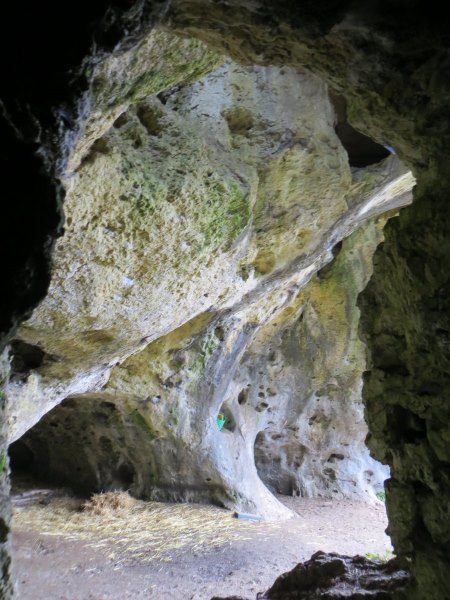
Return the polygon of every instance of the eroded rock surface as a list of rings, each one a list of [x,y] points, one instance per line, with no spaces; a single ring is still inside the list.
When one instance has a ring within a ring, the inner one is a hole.
[[[81,87],[69,86],[84,57],[96,55],[89,47],[93,36],[86,26],[102,17],[110,3],[78,4],[68,20],[64,11],[52,13],[49,7],[38,3],[26,11],[11,2],[6,8],[5,23],[22,23],[19,36],[16,27],[5,27],[2,56],[6,63],[2,100],[9,111],[13,110],[16,130],[9,127],[9,115],[2,114],[2,160],[4,187],[15,191],[8,197],[4,256],[8,256],[2,301],[2,335],[7,334],[44,294],[49,280],[49,259],[52,241],[58,230],[58,182],[53,171],[44,176],[36,150],[43,156],[49,151],[44,141],[52,138],[58,163],[64,166],[88,118],[93,103],[78,102],[88,82],[93,82],[92,67],[108,56],[117,57],[141,41],[155,21],[155,13],[184,36],[196,35],[245,63],[287,64],[310,68],[328,79],[338,91],[347,97],[351,122],[382,143],[391,144],[423,180],[423,208],[411,208],[408,219],[389,226],[386,256],[380,250],[375,267],[381,274],[369,303],[375,306],[365,326],[370,344],[387,333],[376,325],[382,306],[373,302],[377,294],[390,303],[388,290],[394,289],[393,297],[416,297],[417,303],[399,302],[392,321],[432,324],[448,312],[441,296],[428,315],[429,289],[422,284],[435,272],[444,276],[448,232],[446,194],[449,149],[448,84],[448,22],[443,4],[389,2],[364,4],[341,2],[219,2],[211,0],[177,0],[170,4],[142,3],[135,5],[118,0],[109,14],[94,49],[100,48],[95,61],[85,60]],[[425,506],[434,504],[433,513],[445,515],[441,500],[447,493],[445,446],[447,415],[445,407],[445,365],[429,371],[439,382],[437,394],[431,380],[425,387],[430,400],[421,413],[409,410],[409,403],[423,402],[424,387],[415,378],[414,372],[426,373],[441,351],[430,338],[434,328],[424,326],[399,336],[395,351],[401,356],[407,347],[410,359],[407,387],[410,393],[400,411],[416,430],[427,432],[418,446],[425,447],[425,437],[433,440],[433,449],[418,455],[412,475],[408,467],[412,434],[400,435],[394,418],[392,432],[387,413],[375,402],[369,410],[369,420],[381,419],[374,437],[375,452],[396,467],[390,495],[393,506],[411,498],[412,516],[405,521],[399,511],[392,511],[399,548],[404,537],[418,577],[417,598],[443,598],[447,593],[448,548],[446,539],[430,523],[436,521],[439,530],[444,519],[424,518]],[[408,268],[423,265],[420,277],[399,277],[394,283],[385,266],[399,253]],[[374,363],[374,388],[369,382],[368,403],[372,397],[382,398],[390,385],[389,370]],[[422,229],[437,239],[437,246],[419,243],[420,253],[416,253],[415,236]],[[7,537],[7,511],[2,513],[1,529]],[[84,387],[62,388],[60,397]],[[445,338],[445,327],[438,327],[436,339]],[[5,596],[10,593],[5,562]],[[418,227],[409,228],[416,217]],[[92,373],[92,381],[98,381],[97,373]],[[388,450],[392,444],[396,449],[392,455]],[[421,340],[426,340],[424,353]]]
[[[448,230],[449,224],[446,206],[447,192],[439,188],[445,181],[433,181],[432,187],[425,185],[419,189],[413,210],[407,210],[387,228],[386,241],[375,256],[375,275],[359,301],[364,316],[363,326],[369,346],[371,371],[367,374],[365,388],[366,413],[371,433],[368,442],[375,456],[392,465],[392,477],[387,483],[387,508],[390,519],[389,531],[396,551],[413,559],[414,571],[418,582],[417,597],[436,600],[448,597],[449,518],[448,510],[449,440],[448,403],[447,399],[449,364],[448,333],[450,329],[448,305],[449,278],[447,267],[449,257]]]
[[[204,78],[137,101],[115,118],[87,154],[78,143],[79,167],[66,182],[66,234],[56,247],[52,281],[47,298],[22,327],[12,345],[13,369],[9,388],[11,441],[20,437],[50,410],[64,401],[13,449],[20,463],[28,448],[39,474],[68,479],[81,490],[129,488],[138,496],[164,499],[209,501],[274,518],[288,515],[262,482],[283,493],[373,498],[388,473],[370,458],[363,442],[366,432],[360,399],[363,352],[356,335],[356,297],[370,274],[371,256],[382,235],[375,216],[408,202],[414,180],[394,155],[377,157],[372,165],[352,167],[335,129],[340,118],[324,84],[310,74],[285,67],[242,67],[228,61]],[[221,432],[216,421],[219,412],[228,420]],[[363,231],[343,240],[370,218]],[[146,79],[147,92],[156,83]]]
[[[372,253],[382,238],[383,219],[376,224],[372,222],[361,228],[335,247],[333,261],[319,271],[299,295],[278,315],[274,316],[260,332],[244,358],[234,382],[241,395],[237,402],[247,401],[264,415],[255,444],[255,457],[259,475],[271,488],[281,493],[305,496],[350,497],[372,497],[389,472],[379,464],[372,460],[364,444],[365,425],[361,400],[361,373],[365,370],[364,349],[358,335],[359,311],[354,302],[359,290],[363,289],[371,271]]]
[[[328,554],[319,551],[313,555],[309,561],[299,564],[291,571],[280,576],[268,591],[258,594],[258,600],[338,600],[342,599],[357,600],[368,598],[375,600],[405,600],[406,596],[407,585],[410,577],[405,563],[395,558],[385,563],[371,560],[361,556],[349,557],[333,553]],[[215,598],[211,600],[240,600],[233,598]]]

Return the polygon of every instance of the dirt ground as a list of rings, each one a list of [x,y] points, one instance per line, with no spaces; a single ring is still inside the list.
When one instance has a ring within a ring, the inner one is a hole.
[[[98,515],[80,510],[80,502],[64,496],[43,500],[38,497],[29,505],[14,507],[13,550],[17,586],[20,600],[208,600],[215,595],[224,596],[235,594],[254,600],[257,592],[268,589],[277,576],[310,557],[317,550],[388,557],[391,549],[390,541],[384,532],[387,522],[384,506],[380,501],[375,507],[360,502],[280,497],[282,501],[295,511],[297,517],[281,523],[246,521],[233,518],[232,514],[218,508],[195,505],[175,505],[135,501],[123,509]]]

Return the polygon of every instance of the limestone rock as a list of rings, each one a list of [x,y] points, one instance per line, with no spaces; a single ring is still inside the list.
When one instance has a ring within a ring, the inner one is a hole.
[[[103,384],[112,365],[204,311],[235,302],[262,282],[252,262],[267,249],[262,234],[264,226],[270,247],[288,235],[289,221],[280,229],[271,215],[258,215],[255,206],[271,192],[256,196],[260,185],[259,171],[288,191],[285,202],[288,206],[297,197],[294,211],[310,199],[310,190],[299,193],[298,165],[311,170],[323,183],[322,201],[327,207],[334,193],[336,209],[324,212],[324,228],[330,227],[338,215],[346,212],[344,197],[351,186],[350,171],[333,129],[333,114],[323,83],[291,70],[282,74],[276,69],[246,71],[236,66],[227,68],[186,90],[176,91],[164,102],[154,98],[131,110],[93,148],[76,175],[68,182],[65,239],[57,244],[51,289],[48,299],[22,328],[20,338],[58,358],[45,368],[46,378],[59,387],[51,393],[41,390],[41,378],[30,380],[36,413],[25,428],[65,397]],[[304,135],[303,130],[313,137],[311,126],[327,136],[319,144],[323,151],[341,157],[331,168],[316,161],[317,150],[304,148],[294,139],[284,143],[283,136]],[[228,128],[231,111],[247,107],[256,122],[245,135]],[[316,229],[319,207],[305,208],[304,230]],[[297,255],[310,249],[311,241],[293,235]],[[322,120],[312,119],[310,97],[321,103]],[[337,147],[327,151],[329,137]]]
[[[82,160],[75,174],[67,180],[66,234],[56,247],[52,281],[47,298],[22,327],[12,345],[13,371],[9,388],[11,441],[42,420],[22,441],[36,460],[39,473],[67,479],[84,491],[127,487],[137,496],[161,499],[209,501],[276,519],[290,514],[267,489],[255,468],[254,445],[260,475],[273,489],[310,495],[373,497],[386,474],[369,456],[362,442],[366,434],[360,401],[361,347],[356,339],[356,296],[370,273],[370,259],[380,235],[373,223],[348,244],[334,266],[320,270],[336,253],[337,245],[362,223],[387,209],[407,203],[414,180],[394,155],[366,167],[351,167],[345,150],[335,132],[336,115],[325,85],[309,74],[290,68],[260,67],[245,68],[229,62],[196,83],[170,89],[132,104],[92,146],[88,155],[77,147]],[[277,482],[263,464],[281,462]],[[223,411],[228,421],[225,431],[218,431],[216,418]],[[277,457],[270,442],[285,437]],[[313,353],[323,343],[319,358]]]
[[[397,552],[413,559],[412,571],[418,582],[411,597],[437,600],[448,596],[448,554],[449,532],[447,480],[448,476],[448,408],[447,395],[450,358],[448,339],[449,324],[448,298],[449,280],[447,268],[449,252],[446,229],[449,225],[447,213],[444,209],[446,193],[438,191],[445,181],[440,180],[419,188],[413,210],[406,210],[386,228],[386,240],[375,256],[374,276],[359,301],[363,316],[362,328],[371,349],[364,391],[367,418],[370,429],[369,444],[374,456],[391,464],[391,476],[386,489],[387,512],[390,518],[389,531]]]
[[[229,64],[193,86],[173,91],[164,102],[153,97],[123,115],[101,140],[97,141],[76,174],[67,182],[66,235],[56,246],[52,283],[47,299],[20,330],[19,339],[53,357],[23,381],[16,380],[9,393],[13,406],[19,396],[23,418],[12,408],[11,435],[16,438],[65,397],[100,388],[108,378],[111,367],[151,342],[205,311],[250,304],[282,284],[286,289],[330,258],[328,248],[351,231],[363,219],[400,193],[377,196],[376,190],[398,178],[400,191],[407,192],[413,182],[393,158],[362,174],[360,169],[353,179],[345,153],[333,129],[334,114],[324,85],[312,76],[285,69],[265,68],[245,69]],[[238,128],[241,113],[246,115],[245,136]],[[352,200],[359,189],[360,203]],[[349,209],[345,198],[352,198]]]
[[[293,569],[277,578],[273,585],[268,591],[257,594],[257,600],[360,600],[366,599],[381,600],[407,600],[407,588],[410,578],[408,568],[404,561],[394,558],[385,563],[377,560],[370,560],[361,556],[350,557],[337,554],[318,551],[307,561],[298,565]],[[235,597],[214,598],[211,600],[243,600]]]
[[[255,443],[255,460],[260,477],[273,490],[283,494],[307,496],[374,498],[374,493],[382,489],[382,482],[388,475],[388,470],[370,457],[364,442],[367,433],[361,399],[361,375],[365,368],[364,349],[358,335],[359,311],[356,306],[356,296],[364,287],[371,273],[372,254],[381,240],[384,219],[376,224],[372,222],[364,226],[334,248],[335,259],[316,274],[284,311],[273,317],[259,333],[244,357],[234,385],[242,390],[239,402],[246,402],[262,413]]]
[[[311,600],[315,599],[334,600],[342,599],[357,600],[365,598],[372,598],[376,600],[402,600],[406,598],[406,587],[409,581],[409,575],[404,563],[395,558],[385,563],[378,561],[373,561],[361,556],[351,557],[344,556],[333,553],[327,554],[320,551],[314,554],[310,560],[298,565],[291,571],[280,576],[266,593],[258,595],[258,598],[270,600]]]
[[[372,451],[395,467],[389,493],[395,542],[405,553],[412,554],[417,582],[416,597],[441,599],[448,594],[448,551],[445,504],[449,486],[447,479],[446,342],[446,251],[449,228],[447,203],[449,139],[448,84],[448,22],[445,4],[386,2],[365,3],[341,2],[298,2],[175,0],[169,4],[117,0],[113,11],[110,3],[79,3],[67,19],[66,11],[53,12],[48,5],[33,3],[25,12],[20,4],[5,5],[5,23],[20,23],[20,27],[6,27],[2,39],[2,148],[1,159],[3,188],[12,190],[7,198],[2,255],[8,257],[3,278],[1,335],[7,333],[42,299],[48,284],[52,240],[57,234],[61,196],[54,171],[43,175],[39,156],[48,156],[48,150],[40,135],[55,141],[56,149],[46,163],[63,162],[73,149],[72,139],[89,119],[90,104],[80,101],[80,81],[73,75],[84,71],[84,84],[93,81],[84,66],[111,55],[118,57],[129,45],[141,43],[156,21],[163,20],[182,35],[199,37],[244,63],[288,64],[300,69],[306,67],[325,77],[349,102],[350,121],[378,141],[392,146],[422,180],[421,202],[411,208],[406,217],[388,226],[386,247],[377,253],[373,286],[364,297],[363,311],[371,311],[364,325],[369,345],[374,345],[372,374],[368,378],[368,419],[374,430]],[[92,381],[54,391],[49,381],[42,383],[36,367],[36,404],[44,406],[45,386],[52,400],[43,412],[70,392],[94,387],[108,372],[92,373]],[[108,7],[108,17],[93,50],[88,25],[97,22]],[[41,414],[30,401],[28,417],[17,415],[18,425],[25,420],[28,428]],[[384,393],[389,393],[393,365],[400,402],[390,396],[384,410]],[[264,255],[258,263],[264,269],[274,261]],[[44,359],[53,363],[56,355],[44,349]],[[71,109],[76,105],[82,108],[72,121]],[[2,530],[7,536],[7,522],[2,511]],[[9,128],[10,110],[18,130]],[[7,587],[7,564],[1,563]],[[384,343],[390,348],[385,365]],[[379,362],[376,356],[378,347],[384,351]],[[395,354],[401,358],[401,366],[393,360]],[[67,141],[61,149],[61,136]]]

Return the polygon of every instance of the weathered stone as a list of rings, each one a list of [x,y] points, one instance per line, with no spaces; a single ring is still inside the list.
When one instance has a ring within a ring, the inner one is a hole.
[[[350,557],[332,553],[326,553],[319,551],[314,554],[311,559],[298,565],[289,572],[285,573],[278,577],[273,585],[268,591],[257,593],[257,600],[361,600],[365,599],[382,600],[406,600],[410,577],[408,565],[403,561],[395,557],[387,562],[371,560],[361,556]],[[235,597],[214,598],[211,600],[243,600]]]
[[[401,600],[406,598],[406,589],[409,582],[409,574],[404,562],[394,558],[385,563],[368,559],[362,556],[350,557],[343,556],[333,553],[327,554],[320,551],[313,555],[309,561],[298,565],[291,571],[280,576],[269,590],[263,594],[259,594],[258,598],[270,600],[311,600],[316,599],[331,600],[338,599],[361,600],[365,598],[372,598],[376,600]]]
[[[20,330],[13,346],[13,375],[9,387],[11,440],[16,439],[64,398],[72,398],[22,440],[39,460],[35,470],[57,478],[72,476],[73,485],[85,490],[127,487],[138,496],[163,499],[209,501],[274,518],[289,514],[259,480],[254,461],[254,438],[265,429],[274,439],[283,428],[284,473],[280,469],[276,484],[266,472],[263,477],[283,492],[333,496],[373,496],[386,474],[368,455],[363,443],[366,432],[359,401],[362,358],[355,331],[358,315],[354,302],[370,270],[370,258],[380,237],[373,225],[338,257],[328,277],[324,268],[308,292],[298,294],[314,273],[334,256],[330,249],[368,217],[406,202],[413,179],[393,156],[366,167],[352,169],[334,128],[336,117],[325,85],[309,74],[273,67],[243,68],[229,62],[197,83],[133,105],[95,144],[67,185],[66,235],[57,245],[51,286],[46,300]],[[229,428],[219,434],[215,422],[219,411],[226,414]],[[266,345],[280,346],[278,360],[261,354]],[[237,397],[251,385],[246,406]],[[264,455],[272,461],[273,446],[265,444]],[[320,344],[322,356],[311,356]],[[151,478],[146,464],[152,455]],[[272,390],[285,386],[284,394]]]
[[[5,600],[11,597],[13,593],[13,584],[11,574],[11,567],[9,525],[11,517],[11,508],[9,500],[10,487],[9,482],[9,469],[8,462],[6,432],[3,427],[4,420],[0,429],[0,460],[0,571],[1,575],[0,580],[0,598]],[[0,355],[0,414],[5,414],[6,397],[5,396],[5,386],[7,382],[9,373],[9,368],[7,352],[3,351]]]
[[[446,181],[439,180],[420,187],[413,208],[406,210],[386,228],[386,240],[375,256],[374,276],[360,300],[365,335],[370,347],[370,371],[366,376],[365,391],[366,412],[370,430],[369,444],[375,456],[391,464],[391,478],[387,486],[387,507],[390,518],[389,530],[396,551],[413,559],[413,572],[417,580],[417,588],[413,597],[435,599],[446,597],[448,592],[448,546],[449,542],[448,513],[448,471],[449,459],[447,445],[448,415],[447,397],[449,365],[449,346],[446,340],[450,327],[447,302],[449,280],[446,266],[450,256],[446,230],[450,226],[446,209]]]
[[[363,4],[347,2],[297,2],[178,0],[168,4],[117,2],[101,29],[93,55],[87,24],[98,20],[110,3],[79,3],[68,20],[66,12],[51,12],[48,6],[34,3],[31,9],[10,2],[5,8],[5,23],[20,23],[20,27],[6,27],[2,40],[2,99],[22,137],[37,144],[27,147],[13,134],[2,115],[2,182],[12,190],[5,219],[6,262],[2,296],[2,335],[8,333],[45,293],[49,276],[49,257],[58,222],[56,182],[53,171],[47,176],[39,171],[41,163],[35,156],[36,145],[48,163],[64,165],[89,117],[91,106],[84,102],[94,63],[112,55],[118,56],[143,40],[155,21],[155,13],[163,14],[167,24],[187,37],[195,35],[243,62],[305,66],[326,77],[348,99],[350,121],[380,142],[393,146],[405,161],[416,169],[422,183],[421,202],[388,228],[386,250],[380,250],[375,266],[375,283],[366,296],[368,345],[388,349],[387,362],[377,365],[376,351],[367,391],[369,427],[375,427],[372,442],[376,455],[394,466],[394,477],[388,492],[392,526],[397,545],[412,555],[418,583],[417,598],[443,598],[447,593],[448,549],[446,545],[445,504],[449,486],[446,470],[447,460],[448,418],[445,401],[446,314],[445,285],[435,287],[444,276],[448,230],[445,188],[448,184],[449,125],[448,102],[448,23],[444,4],[390,2]],[[273,255],[262,252],[255,265],[262,274],[274,267]],[[382,329],[385,305],[388,329]],[[230,120],[240,129],[241,117]],[[51,140],[52,154],[44,142]],[[400,371],[394,355],[401,357]]]
[[[281,493],[311,496],[374,498],[374,493],[380,490],[389,471],[370,457],[364,442],[366,434],[361,397],[361,375],[365,368],[364,349],[358,337],[359,312],[355,300],[370,276],[372,255],[380,240],[384,219],[376,225],[370,222],[334,248],[335,259],[320,271],[282,313],[272,318],[260,332],[244,358],[234,385],[247,389],[247,401],[257,409],[263,403],[265,410],[255,445],[255,457],[259,475],[272,489]]]

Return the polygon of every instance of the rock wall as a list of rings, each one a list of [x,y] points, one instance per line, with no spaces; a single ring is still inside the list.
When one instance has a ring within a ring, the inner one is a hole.
[[[8,445],[3,420],[0,432],[0,517],[0,564],[1,568],[0,589],[0,598],[8,598],[13,592],[13,585],[10,577],[11,559],[10,555],[9,524],[11,516],[11,509],[9,501],[10,486],[9,483],[8,459],[7,452]],[[7,402],[4,389],[8,379],[9,373],[8,356],[5,350],[0,355],[0,414],[5,415]]]
[[[168,5],[141,3],[136,7],[119,0],[101,27],[94,50],[89,50],[93,33],[86,24],[96,22],[108,7],[108,3],[78,3],[71,19],[40,4],[25,12],[20,4],[6,6],[5,23],[20,23],[22,27],[5,27],[1,54],[4,75],[2,91],[1,146],[2,182],[11,191],[5,217],[7,235],[2,236],[7,257],[3,277],[1,334],[5,337],[44,295],[49,279],[49,259],[53,237],[58,233],[58,183],[53,166],[63,171],[76,145],[81,159],[89,149],[80,145],[85,129],[96,96],[95,67],[109,57],[116,58],[138,45],[154,23],[156,10],[168,26],[182,35],[203,38],[208,44],[245,63],[288,64],[297,68],[306,66],[327,79],[339,93],[347,97],[350,122],[380,142],[392,146],[417,173],[422,190],[420,204],[388,228],[386,250],[380,250],[375,267],[376,284],[365,302],[372,306],[365,327],[370,345],[387,333],[376,329],[381,306],[375,302],[377,295],[391,306],[388,290],[393,290],[391,322],[408,322],[408,335],[399,334],[398,355],[408,352],[408,406],[405,414],[397,409],[395,425],[402,415],[414,425],[403,430],[425,431],[433,452],[422,441],[415,444],[422,449],[413,475],[408,475],[411,439],[421,435],[399,433],[397,425],[391,429],[386,412],[374,404],[368,410],[368,420],[386,420],[386,425],[378,425],[373,440],[376,453],[395,465],[388,506],[411,506],[411,518],[391,509],[391,526],[399,532],[393,536],[400,551],[411,555],[418,583],[415,592],[418,598],[447,597],[442,574],[449,560],[445,536],[432,527],[437,513],[444,513],[442,500],[450,487],[444,477],[446,461],[441,448],[446,442],[444,393],[426,406],[426,414],[409,409],[422,401],[423,390],[412,373],[426,373],[436,355],[439,359],[427,389],[444,388],[446,366],[439,363],[443,351],[435,345],[445,337],[445,326],[431,339],[433,329],[420,325],[445,319],[446,303],[440,296],[430,318],[428,311],[429,289],[422,283],[439,272],[443,278],[446,240],[448,236],[444,186],[447,182],[448,132],[448,25],[444,5],[388,1],[357,5],[344,0],[337,2],[217,2],[210,0],[177,0]],[[390,378],[381,381],[381,372],[390,374],[376,364],[367,391],[369,406],[371,397],[389,395]],[[391,256],[402,256],[407,274],[393,281],[386,270]],[[41,353],[32,345],[21,349],[34,363],[54,363],[52,354]],[[409,234],[423,231],[440,245],[416,243]],[[10,595],[7,562],[4,562],[3,596]],[[0,523],[7,539],[7,508]],[[80,391],[80,386],[62,391],[60,397]],[[107,113],[108,95],[103,109],[98,104],[97,114]],[[412,521],[423,535],[420,539],[412,531]],[[42,156],[51,169],[42,172]],[[414,273],[423,267],[423,281]],[[397,449],[393,455],[387,451],[391,444]],[[98,138],[108,129],[100,126]],[[437,567],[431,566],[435,554]]]
[[[310,560],[297,566],[290,572],[282,575],[277,579],[271,588],[262,595],[262,599],[269,600],[284,600],[289,597],[298,600],[307,600],[313,597],[318,599],[340,598],[357,599],[365,596],[378,600],[389,598],[393,600],[404,600],[409,578],[406,564],[398,559],[392,559],[385,563],[378,561],[373,561],[361,556],[356,556],[351,558],[332,553],[328,554],[319,551],[312,556]]]
[[[408,202],[414,180],[393,155],[363,167],[352,167],[335,129],[339,121],[325,85],[314,76],[288,67],[241,67],[229,61],[192,85],[186,82],[133,104],[119,115],[85,155],[66,185],[66,233],[56,246],[52,279],[47,298],[22,326],[12,344],[12,376],[8,388],[10,441],[19,438],[56,405],[66,401],[21,441],[33,455],[37,472],[67,479],[84,491],[126,486],[141,497],[210,501],[276,518],[287,513],[263,485],[255,468],[255,440],[259,474],[274,490],[310,495],[373,497],[387,473],[370,458],[363,442],[366,432],[360,400],[361,374],[364,368],[357,332],[356,296],[367,279],[380,230],[373,223],[346,243],[341,241],[370,217]],[[216,422],[218,413],[226,413],[229,426],[219,433]],[[275,482],[269,464],[284,464]],[[153,49],[162,34],[158,32],[145,46]],[[184,51],[199,51],[196,45],[185,43]],[[325,266],[343,245],[332,266]],[[147,91],[156,86],[148,76]],[[302,290],[317,270],[318,276]]]
[[[385,222],[383,218],[376,224],[371,221],[335,247],[335,259],[322,269],[280,315],[273,317],[261,331],[244,358],[235,386],[241,385],[243,395],[257,409],[266,413],[256,440],[255,455],[258,472],[271,489],[281,493],[305,496],[348,497],[370,497],[382,489],[382,483],[389,471],[370,457],[364,442],[366,430],[361,399],[362,373],[365,369],[364,348],[358,336],[359,311],[355,301],[359,291],[363,289],[371,273],[372,255],[381,238],[381,230]]]
[[[386,241],[376,253],[374,275],[360,302],[363,318],[363,327],[370,351],[370,370],[365,381],[364,395],[370,432],[369,445],[375,457],[391,464],[391,477],[387,486],[387,507],[390,521],[389,532],[397,552],[412,559],[418,586],[412,597],[435,599],[448,597],[449,517],[448,513],[449,419],[447,398],[449,353],[448,332],[450,328],[447,303],[449,283],[447,268],[449,254],[447,204],[447,178],[443,176],[419,187],[414,206],[406,210],[386,228]]]
[[[448,106],[448,21],[440,6],[417,2],[407,6],[400,2],[373,3],[356,7],[347,2],[327,3],[284,3],[272,10],[268,3],[234,4],[210,3],[211,19],[200,27],[197,18],[199,8],[206,10],[203,2],[181,1],[174,6],[174,20],[183,31],[196,32],[213,45],[222,44],[229,52],[246,60],[276,60],[308,66],[324,75],[348,99],[350,122],[379,141],[390,144],[416,172],[419,182],[416,202],[387,226],[386,241],[375,257],[373,282],[361,301],[362,313],[367,316],[363,325],[370,354],[365,396],[370,433],[370,445],[376,456],[391,465],[393,475],[387,490],[390,526],[396,551],[410,559],[415,582],[409,592],[409,598],[449,598],[446,576],[449,566],[447,498],[448,492],[446,445],[448,416],[445,399],[447,364],[447,308],[445,298],[448,279],[446,265],[449,232],[446,203],[448,184],[449,131]],[[229,33],[217,43],[219,22]],[[242,21],[254,25],[240,28]]]
[[[405,600],[410,579],[408,571],[408,565],[402,560],[395,558],[387,562],[373,561],[361,556],[349,557],[332,553],[328,554],[318,551],[309,560],[298,565],[292,570],[279,576],[269,590],[257,594],[257,600],[357,600],[368,597],[374,600]],[[210,600],[245,600],[240,597],[233,596],[226,598],[215,597]]]
[[[261,481],[277,492],[310,496],[373,498],[388,473],[368,455],[364,442],[366,431],[360,398],[363,357],[356,331],[358,320],[356,297],[369,275],[371,255],[380,238],[381,224],[371,222],[344,241],[338,256],[274,314],[273,298],[265,297],[249,307],[253,316],[268,314],[262,323],[248,322],[248,307],[235,314],[230,311],[204,313],[159,339],[112,369],[108,382],[98,391],[70,397],[52,410],[10,448],[14,467],[26,466],[39,477],[50,477],[83,493],[108,489],[129,489],[134,495],[159,500],[210,502],[272,518],[288,516],[288,512],[272,497]],[[217,414],[226,414],[225,429],[218,430]]]

